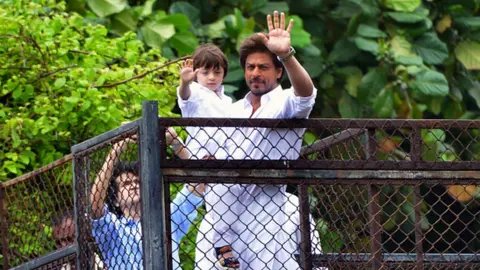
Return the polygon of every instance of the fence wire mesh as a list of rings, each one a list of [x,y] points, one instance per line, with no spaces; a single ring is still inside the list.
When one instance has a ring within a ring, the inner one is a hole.
[[[74,213],[73,209],[72,174],[71,156],[69,155],[33,172],[3,183],[0,186],[2,246],[2,264],[5,269],[23,264],[59,249],[72,245],[75,241]]]

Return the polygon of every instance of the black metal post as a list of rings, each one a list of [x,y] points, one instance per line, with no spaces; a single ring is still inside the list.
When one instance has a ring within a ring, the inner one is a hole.
[[[312,254],[311,239],[310,234],[314,232],[310,232],[310,222],[309,218],[310,214],[309,209],[309,205],[308,188],[307,184],[300,184],[299,187],[300,224],[301,238],[300,253],[300,257],[301,269],[308,270],[312,269],[312,259],[311,252]]]
[[[165,206],[163,198],[163,186],[160,167],[160,139],[158,131],[158,103],[155,101],[144,101],[142,105],[142,118],[140,124],[140,158],[142,209],[142,216],[141,220],[142,224],[143,254],[143,264],[145,270],[157,270],[166,269],[167,262],[164,247],[164,233],[165,223],[164,218]]]
[[[8,234],[8,226],[6,218],[6,214],[5,195],[5,187],[2,185],[0,185],[0,220],[2,235],[2,241],[3,269],[9,269],[8,252],[8,242],[7,238]]]

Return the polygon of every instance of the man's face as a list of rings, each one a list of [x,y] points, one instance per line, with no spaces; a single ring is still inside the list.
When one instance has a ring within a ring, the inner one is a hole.
[[[277,79],[281,78],[282,69],[277,69],[274,64],[271,58],[268,54],[261,52],[257,52],[251,54],[247,56],[245,63],[245,78],[246,82],[250,89],[253,95],[260,96],[269,92],[278,86]]]
[[[199,70],[196,76],[197,78],[197,82],[201,85],[213,91],[217,90],[221,85],[223,80],[224,74],[224,70],[222,67],[216,68],[211,68],[207,69],[202,67],[203,68],[199,68]]]
[[[129,172],[127,173],[123,173],[118,176],[115,180],[118,188],[117,195],[116,199],[121,209],[123,209],[127,206],[130,206],[140,202],[140,193],[139,178],[133,173]]]
[[[53,228],[53,236],[55,240],[55,245],[57,249],[60,249],[71,245],[75,243],[75,228],[74,221],[72,217],[67,217],[62,220],[62,222]]]

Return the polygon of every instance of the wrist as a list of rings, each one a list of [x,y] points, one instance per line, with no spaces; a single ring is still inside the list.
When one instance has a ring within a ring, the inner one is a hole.
[[[284,62],[289,59],[296,53],[295,49],[291,46],[289,47],[289,51],[285,53],[279,54],[277,54],[277,58],[280,62]]]

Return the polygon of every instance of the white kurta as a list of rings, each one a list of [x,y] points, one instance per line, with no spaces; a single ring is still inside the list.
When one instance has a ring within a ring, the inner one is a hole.
[[[286,252],[290,255],[290,260],[295,260],[295,255],[300,254],[300,245],[301,237],[300,224],[299,201],[298,197],[292,194],[287,193],[287,202],[285,205],[285,214],[287,217],[285,224],[283,224],[282,228],[287,236],[287,242],[281,243]],[[221,269],[216,263],[215,254],[213,247],[210,241],[212,233],[213,233],[211,221],[207,215],[201,224],[198,231],[195,257],[196,265],[196,269]],[[320,254],[322,253],[318,231],[317,232],[314,220],[310,216],[312,252],[315,254]],[[242,241],[238,237],[236,241]],[[323,270],[328,268],[319,268]]]
[[[286,185],[233,185],[228,187],[230,191],[221,195],[221,202],[239,202],[229,209],[232,213],[226,217],[225,223],[230,225],[235,234],[232,247],[241,264],[242,269],[289,269],[298,269],[299,267],[296,261],[291,259],[291,252],[281,244],[286,243],[289,237],[282,226],[287,220],[285,213],[285,204],[287,200],[285,194]],[[227,141],[228,159],[280,160],[278,159],[293,160],[298,158],[302,141],[304,129],[238,128],[229,133]],[[243,99],[233,104],[230,118],[264,118],[277,119],[308,118],[314,104],[317,90],[315,89],[310,97],[296,97],[292,88],[284,90],[280,86],[261,97],[261,105],[251,117],[253,108],[250,102],[250,93]],[[225,210],[208,204],[209,196],[220,197],[208,191],[206,195],[207,209],[207,216]],[[206,218],[204,222],[211,221],[220,218],[211,216]],[[229,220],[228,216],[232,216],[235,220]],[[212,244],[213,236],[209,240]]]

